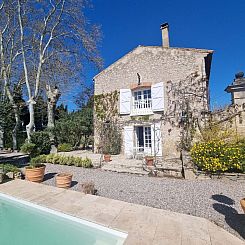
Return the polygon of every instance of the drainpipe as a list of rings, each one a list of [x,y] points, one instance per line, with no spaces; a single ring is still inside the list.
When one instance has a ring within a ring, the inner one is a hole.
[[[153,130],[154,134],[153,139],[154,137],[154,157],[156,163],[156,148],[155,143],[156,145],[155,135],[156,131],[155,126],[155,120],[153,121],[154,125]]]

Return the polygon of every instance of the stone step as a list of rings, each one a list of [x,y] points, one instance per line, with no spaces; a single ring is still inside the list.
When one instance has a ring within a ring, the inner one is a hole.
[[[142,166],[136,165],[130,165],[116,164],[112,164],[108,163],[110,164],[106,164],[103,166],[102,167],[103,170],[116,172],[121,173],[127,173],[143,175],[147,175],[148,173],[147,171],[143,170]]]

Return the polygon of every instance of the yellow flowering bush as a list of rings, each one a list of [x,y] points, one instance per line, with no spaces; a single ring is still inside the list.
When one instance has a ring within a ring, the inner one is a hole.
[[[219,141],[209,140],[210,141],[197,143],[192,147],[191,152],[192,159],[199,169],[205,171],[214,173],[215,172],[243,172],[245,163],[245,156],[243,148],[238,144],[225,143],[224,141],[220,140]]]

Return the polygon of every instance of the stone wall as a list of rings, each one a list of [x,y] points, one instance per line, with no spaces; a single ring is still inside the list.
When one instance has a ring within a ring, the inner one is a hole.
[[[149,116],[148,124],[156,120],[161,121],[163,152],[164,158],[173,158],[179,155],[177,145],[180,140],[180,133],[181,129],[179,125],[180,118],[180,114],[183,109],[180,105],[186,104],[187,100],[193,113],[199,114],[203,111],[209,110],[208,82],[211,62],[212,51],[205,50],[191,49],[156,47],[147,47],[139,46],[94,77],[95,95],[103,94],[117,90],[135,87],[138,81],[137,73],[140,75],[141,83],[148,83],[155,84],[164,81],[165,93],[164,99],[165,109],[164,113],[156,114]],[[118,119],[121,128],[132,120],[129,115],[121,115]],[[95,152],[98,144],[98,133],[95,128]]]
[[[226,108],[216,111],[212,112],[212,119],[213,121],[218,123],[227,129],[232,129],[237,136],[238,137],[244,137],[245,139],[245,104],[237,105],[239,104],[233,104],[231,105],[226,107]]]

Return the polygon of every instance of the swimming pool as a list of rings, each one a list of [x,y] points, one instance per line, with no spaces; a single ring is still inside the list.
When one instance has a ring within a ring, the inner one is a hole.
[[[3,245],[122,245],[128,234],[122,232],[116,231],[100,225],[68,215],[25,201],[14,198],[0,193],[0,244]]]

